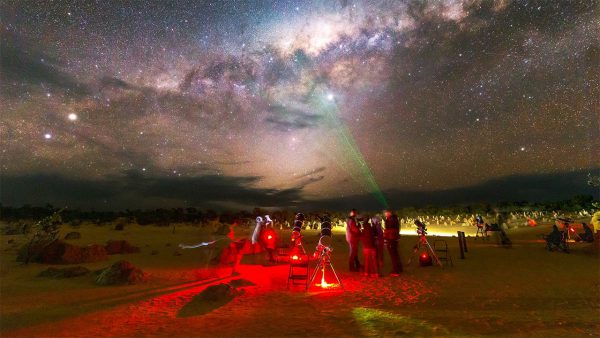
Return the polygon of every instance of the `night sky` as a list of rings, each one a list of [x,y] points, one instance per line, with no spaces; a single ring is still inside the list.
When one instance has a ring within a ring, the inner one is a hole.
[[[600,1],[587,1],[261,1],[44,1],[6,0],[1,3],[0,88],[1,201],[4,205],[39,204],[104,209],[194,206],[217,208],[279,207],[310,208],[376,208],[424,203],[453,203],[492,200],[545,200],[598,191],[586,186],[587,174],[598,173],[600,141]]]

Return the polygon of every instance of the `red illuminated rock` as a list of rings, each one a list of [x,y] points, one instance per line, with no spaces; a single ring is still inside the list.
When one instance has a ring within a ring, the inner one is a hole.
[[[139,253],[141,248],[131,245],[127,240],[109,240],[105,246],[106,252],[110,255],[116,254]]]

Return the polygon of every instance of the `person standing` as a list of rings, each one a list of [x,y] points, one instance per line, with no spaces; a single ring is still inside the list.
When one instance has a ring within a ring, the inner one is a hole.
[[[358,213],[356,209],[352,209],[346,222],[346,239],[349,245],[349,271],[360,271],[360,263],[358,257],[358,249],[360,237],[360,229],[357,222],[357,215]]]
[[[402,273],[403,269],[398,250],[398,243],[400,236],[400,226],[399,221],[397,215],[393,214],[389,209],[384,211],[385,218],[384,223],[385,223],[384,236],[385,244],[391,259],[392,267],[391,276],[397,276]]]
[[[361,240],[363,248],[364,268],[363,274],[368,277],[372,276],[377,277],[379,276],[378,266],[376,258],[376,250],[374,232],[372,227],[369,223],[369,219],[370,218],[366,217],[361,220]]]
[[[378,271],[381,272],[383,268],[383,260],[384,242],[382,222],[380,215],[376,215],[371,218],[371,227],[372,227],[375,240],[376,252],[377,263],[378,267]]]
[[[267,253],[268,260],[271,264],[275,262],[274,253],[276,246],[276,233],[273,227],[273,223],[268,214],[265,217],[266,221],[260,233],[260,240],[263,247]]]

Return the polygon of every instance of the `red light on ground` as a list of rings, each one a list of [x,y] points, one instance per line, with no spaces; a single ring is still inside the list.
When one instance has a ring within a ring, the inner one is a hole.
[[[319,286],[322,288],[328,288],[333,286],[335,284],[330,284],[326,282],[325,277],[325,269],[323,269],[322,272],[322,277],[321,284]]]
[[[419,257],[419,264],[422,266],[428,266],[432,265],[432,259],[428,252],[423,252]]]

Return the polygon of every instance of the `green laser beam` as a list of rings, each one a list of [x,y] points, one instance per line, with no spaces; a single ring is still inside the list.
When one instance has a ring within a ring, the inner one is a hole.
[[[383,206],[384,208],[388,208],[388,203],[375,178],[370,168],[364,158],[349,129],[338,116],[339,109],[334,97],[323,93],[318,93],[322,95],[312,95],[314,104],[318,107],[320,111],[324,112],[336,131],[341,142],[345,147],[345,153],[349,153],[349,158],[356,164],[360,174],[360,177],[350,174],[353,179],[361,184],[365,184],[367,188]]]

